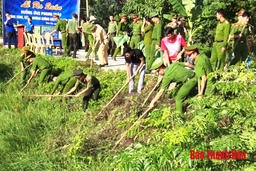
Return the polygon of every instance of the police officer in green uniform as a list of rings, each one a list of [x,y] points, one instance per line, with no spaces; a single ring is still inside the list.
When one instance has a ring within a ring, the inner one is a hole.
[[[144,39],[145,51],[145,55],[144,53],[146,60],[147,61],[148,61],[151,53],[151,46],[152,38],[153,26],[153,22],[152,22],[150,17],[146,16],[143,20],[143,24],[141,30],[144,35]],[[151,66],[149,66],[149,63],[146,63],[146,72],[149,72]]]
[[[138,15],[136,14],[132,14],[132,16],[131,16],[133,20],[132,25],[132,35],[130,43],[130,47],[133,49],[138,49],[138,44],[141,40],[141,31],[142,23],[139,19],[138,21]]]
[[[195,66],[194,68],[196,76],[196,78],[198,81],[198,95],[200,99],[203,95],[211,95],[209,94],[213,93],[213,85],[214,81],[210,76],[209,78],[210,73],[212,73],[213,72],[209,58],[204,54],[199,54],[198,47],[197,45],[192,45],[190,46],[185,48],[185,52],[187,56],[188,55],[191,60],[195,62]]]
[[[219,9],[216,14],[217,20],[219,20],[219,22],[216,28],[216,31],[213,45],[211,55],[211,62],[212,68],[214,71],[217,70],[223,70],[225,65],[225,54],[227,46],[227,42],[229,37],[230,28],[230,24],[225,18],[225,12],[223,9]]]
[[[53,18],[57,20],[57,23],[54,29],[51,33],[51,36],[54,32],[59,31],[60,31],[62,36],[62,46],[64,50],[64,52],[63,56],[67,56],[67,40],[66,29],[67,21],[62,19],[60,19],[58,15],[54,14],[53,17]]]
[[[32,63],[32,68],[31,66],[32,73],[30,77],[27,82],[28,83],[32,80],[33,76],[34,78],[38,72],[40,72],[39,87],[41,87],[43,83],[44,80],[48,74],[50,74],[52,67],[49,62],[44,59],[43,58],[38,56],[38,57],[35,58],[31,56],[26,57],[28,58],[24,58],[28,61],[26,62]]]
[[[88,22],[84,23],[82,27],[83,32],[85,32],[86,33],[88,37],[87,36],[89,43],[89,48],[86,54],[85,58],[88,59],[92,51],[94,44],[94,38],[91,31],[90,30],[92,29],[89,29],[93,26],[96,19],[97,18],[93,16],[89,16],[91,17],[87,18]],[[94,51],[93,53],[94,57],[97,61],[98,58],[97,57],[97,51]]]
[[[177,62],[173,63],[168,67],[167,68],[163,65],[163,61],[161,58],[157,58],[154,62],[152,66],[152,69],[156,69],[156,70],[162,78],[163,77],[157,84],[160,84],[160,81],[162,80],[161,86],[160,90],[151,102],[150,104],[150,108],[153,108],[156,102],[160,99],[164,92],[169,87],[170,83],[175,83],[173,82],[181,83],[183,84],[181,88],[179,90],[175,98],[176,106],[176,113],[182,113],[182,101],[190,92],[197,84],[197,79],[193,76],[195,76],[195,74],[192,70],[184,68],[186,67],[184,66],[188,66],[190,67],[191,65],[187,63]]]
[[[151,49],[149,60],[147,62],[149,67],[150,65],[150,68],[152,64],[156,58],[155,55],[156,50],[160,45],[161,40],[162,36],[163,29],[162,24],[158,16],[158,13],[154,12],[153,11],[150,15],[152,22],[153,20],[154,25],[152,35],[152,40],[150,49]]]
[[[116,45],[115,47],[115,43],[113,39],[116,36],[117,32],[117,23],[114,19],[114,15],[112,14],[109,15],[109,21],[110,19],[108,26],[108,34],[107,32],[108,36],[109,42],[108,54],[111,55],[112,58]]]
[[[21,49],[23,50],[23,54],[21,55],[19,59],[21,67],[21,72],[22,70],[21,77],[21,85],[24,85],[25,84],[25,80],[28,73],[29,73],[29,69],[27,68],[28,69],[24,69],[29,66],[29,64],[26,59],[26,58],[30,56],[34,58],[35,57],[37,56],[33,53],[33,52],[29,50],[30,48],[29,46],[25,46]]]
[[[97,100],[99,96],[99,94],[101,90],[100,82],[99,81],[95,76],[90,75],[86,75],[82,72],[84,71],[80,69],[75,71],[74,72],[75,77],[76,75],[77,81],[74,87],[68,92],[64,95],[68,95],[75,91],[78,87],[80,83],[81,85],[86,88],[84,89],[75,95],[77,97],[82,96],[80,95],[84,94],[83,101],[83,110],[85,111],[88,107],[88,103],[90,98],[93,98],[93,100]]]
[[[127,20],[126,22],[127,16],[123,14],[121,14],[120,17],[121,21],[118,24],[117,31],[117,35],[125,35],[127,34],[129,30],[129,26]],[[119,48],[116,48],[114,53],[112,57],[112,59],[116,60],[116,56],[120,53],[121,49],[121,47],[117,47]],[[126,42],[123,45],[125,49],[128,45],[127,42]]]
[[[235,58],[231,61],[230,65],[240,64],[240,62],[244,62],[248,56],[249,52],[248,40],[247,36],[249,35],[249,29],[247,25],[250,17],[250,14],[247,12],[243,12],[242,14],[240,13],[237,15],[241,14],[241,18],[238,22],[233,24],[231,28],[230,37],[231,40],[235,40],[233,42],[235,47],[233,47],[234,57]]]
[[[68,34],[69,45],[67,53],[68,56],[70,56],[70,52],[72,51],[73,48],[73,58],[76,58],[76,54],[78,49],[77,34],[78,31],[79,33],[79,27],[77,19],[78,19],[78,15],[75,13],[73,13],[72,16],[72,20],[69,21],[66,27],[66,31]]]
[[[54,93],[58,87],[59,85],[63,85],[62,86],[61,90],[56,94],[58,94],[62,93],[65,94],[69,91],[74,87],[77,79],[74,74],[75,73],[71,72],[67,71],[69,72],[64,72],[57,77],[53,77],[53,82],[54,80],[55,84],[51,92],[51,94],[55,94]]]

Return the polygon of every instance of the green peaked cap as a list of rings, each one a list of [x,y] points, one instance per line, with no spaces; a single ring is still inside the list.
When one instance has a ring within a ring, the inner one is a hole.
[[[21,49],[25,51],[26,49],[26,51],[30,50],[30,47],[29,46],[25,46]]]
[[[76,70],[72,73],[76,76],[80,76],[83,72],[83,70],[82,69],[78,69]]]
[[[160,57],[158,58],[156,58],[151,67],[151,71],[152,70],[159,68],[162,64],[163,66],[163,62],[164,63],[162,58]]]
[[[198,49],[198,45],[195,44],[190,46],[185,47],[185,50],[193,50]]]

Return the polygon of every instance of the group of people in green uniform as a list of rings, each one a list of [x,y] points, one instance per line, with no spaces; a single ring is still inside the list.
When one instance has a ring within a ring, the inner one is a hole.
[[[190,92],[193,91],[197,84],[198,95],[198,99],[201,100],[203,95],[209,95],[214,93],[213,85],[216,80],[212,73],[217,70],[221,72],[224,68],[227,61],[225,53],[230,45],[233,53],[234,51],[234,58],[230,60],[229,55],[227,58],[231,65],[235,65],[245,61],[248,55],[249,50],[248,39],[248,23],[250,16],[248,12],[240,11],[238,14],[238,22],[233,24],[230,26],[229,22],[225,18],[225,12],[222,8],[216,12],[216,17],[219,22],[216,28],[216,32],[213,46],[211,56],[209,59],[205,54],[200,54],[198,45],[193,45],[185,47],[184,48],[185,55],[190,59],[189,61],[184,63],[178,62],[174,62],[168,66],[164,65],[164,61],[160,58],[156,59],[150,69],[155,69],[159,73],[160,77],[157,84],[161,84],[160,90],[151,102],[150,104],[150,108],[153,108],[155,104],[160,98],[163,94],[165,90],[170,89],[175,87],[175,85],[169,87],[169,85],[174,85],[171,83],[178,83],[182,84],[175,98],[176,104],[176,113],[183,113],[182,104],[182,100],[189,95]]]
[[[82,106],[84,111],[87,109],[89,100],[91,98],[97,100],[99,96],[101,89],[99,80],[95,76],[84,74],[82,69],[78,69],[73,72],[71,71],[65,71],[61,73],[61,74],[57,76],[53,76],[52,79],[55,83],[50,95],[59,95],[68,96],[72,94],[76,91],[80,91],[74,97],[78,97],[84,94]],[[26,85],[30,83],[33,78],[37,75],[39,75],[39,87],[40,89],[44,82],[49,81],[49,79],[52,75],[52,65],[46,60],[42,56],[37,56],[29,50],[29,46],[25,46],[22,48],[23,52],[20,58],[21,70],[22,71],[21,78],[21,82],[23,87],[26,82]],[[25,80],[28,76],[30,70],[31,73],[29,79]],[[55,93],[60,85],[59,92]]]
[[[130,36],[130,42],[125,41],[121,42],[125,49],[124,53],[127,69],[127,80],[130,84],[128,93],[132,93],[134,86],[134,78],[131,76],[140,74],[138,89],[139,94],[143,88],[145,73],[154,70],[159,74],[157,85],[161,85],[159,91],[150,104],[150,108],[154,107],[156,103],[167,89],[174,88],[176,84],[182,84],[175,98],[176,104],[176,113],[182,113],[182,102],[192,90],[197,87],[199,100],[205,95],[209,95],[214,92],[213,88],[214,80],[210,74],[217,70],[223,70],[227,62],[225,54],[230,44],[234,53],[234,58],[228,60],[232,66],[246,60],[249,50],[248,42],[247,38],[248,34],[248,28],[247,26],[250,16],[248,12],[240,11],[238,14],[238,22],[231,25],[225,18],[225,11],[221,9],[216,12],[216,17],[219,22],[216,28],[216,32],[212,49],[211,57],[209,59],[205,54],[201,54],[197,45],[187,46],[184,42],[187,31],[184,22],[185,18],[181,17],[178,21],[176,15],[172,16],[172,21],[165,26],[165,28],[173,28],[168,33],[168,40],[165,36],[166,48],[171,48],[172,38],[176,40],[176,35],[181,35],[183,41],[182,45],[184,53],[188,60],[181,63],[180,58],[175,61],[168,62],[168,65],[164,62],[162,52],[163,24],[157,12],[153,12],[139,21],[138,14],[132,14],[131,17],[133,21],[131,25],[132,30],[131,35],[128,31],[129,27],[127,20],[127,16],[122,14],[119,22],[115,21],[113,15],[110,15],[110,20],[107,34],[99,25],[93,24],[96,19],[93,15],[82,24],[82,29],[92,48],[87,51],[91,53],[92,49],[95,50],[93,33],[103,38],[97,40],[100,45],[104,46],[105,52],[105,46],[108,42],[111,48],[110,52],[114,61],[118,53],[120,53],[121,47],[115,48],[116,44],[115,37],[121,37]],[[93,76],[84,74],[81,69],[74,72],[65,72],[54,78],[56,83],[51,93],[53,95],[57,88],[61,83],[62,89],[57,94],[69,95],[78,89],[79,85],[85,86],[85,89],[81,90],[76,96],[84,94],[83,103],[83,109],[87,108],[89,98],[97,99],[101,90],[99,80]],[[23,47],[24,52],[21,56],[21,70],[25,71],[27,66],[31,65],[32,73],[27,83],[40,72],[39,85],[42,85],[43,81],[51,71],[51,65],[41,57],[35,57],[35,54],[26,47]],[[61,25],[62,21],[56,16],[58,22],[56,26],[56,30],[67,30],[68,26]],[[21,78],[24,85],[25,79],[27,72],[23,72]],[[143,49],[139,46],[143,38]],[[110,41],[105,41],[106,38]]]

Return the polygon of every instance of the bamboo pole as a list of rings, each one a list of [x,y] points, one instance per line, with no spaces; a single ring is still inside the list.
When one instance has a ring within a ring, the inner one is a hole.
[[[24,97],[75,97],[75,95],[46,95],[48,94],[44,95],[39,95],[33,94],[31,95],[27,95]]]
[[[19,93],[21,93],[28,85],[37,74],[39,72],[39,68],[36,72],[36,73],[32,79],[31,78],[30,82],[26,83],[26,85],[21,89]]]
[[[105,108],[107,108],[109,104],[113,101],[124,88],[135,76],[134,74],[130,79],[128,83],[127,81],[119,90],[114,96],[102,109],[98,114],[99,115],[103,112]]]
[[[147,97],[144,101],[142,105],[142,107],[143,107],[149,98],[152,94],[159,84],[156,84]]]
[[[138,119],[128,130],[124,131],[120,139],[116,142],[114,147],[111,149],[114,150],[116,148],[125,136],[128,131],[129,131],[141,121],[141,119],[143,119],[146,115],[151,109],[152,108],[148,108]]]
[[[9,83],[16,77],[23,72],[33,64],[28,65],[28,66],[24,68],[24,70],[19,72],[11,78],[8,82],[3,85],[4,86],[5,86]]]

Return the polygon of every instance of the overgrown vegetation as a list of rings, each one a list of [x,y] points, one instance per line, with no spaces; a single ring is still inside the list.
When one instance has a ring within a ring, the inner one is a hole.
[[[77,61],[67,58],[56,58],[46,57],[55,67],[65,70],[71,70],[75,68],[83,68],[85,73],[91,73],[100,79],[103,90],[99,101],[90,101],[89,109],[84,114],[80,106],[82,98],[73,98],[67,103],[63,103],[61,98],[55,98],[49,102],[46,98],[28,98],[27,94],[48,94],[53,85],[52,81],[45,84],[43,90],[38,89],[36,77],[31,84],[20,94],[19,76],[6,86],[4,84],[14,75],[20,71],[20,67],[16,57],[22,53],[18,50],[0,49],[1,70],[0,81],[1,90],[0,97],[0,114],[1,118],[0,137],[0,159],[1,170],[98,170],[114,170],[118,171],[139,170],[161,170],[165,171],[174,170],[254,170],[256,157],[255,151],[256,147],[256,138],[255,134],[256,124],[255,76],[252,70],[246,70],[243,66],[236,68],[230,68],[229,72],[223,73],[221,79],[215,86],[217,90],[215,95],[204,97],[201,104],[203,108],[199,109],[197,97],[192,97],[187,100],[186,112],[183,116],[174,114],[174,101],[172,97],[177,89],[172,92],[166,93],[164,98],[158,103],[154,110],[149,112],[146,118],[129,131],[119,145],[113,149],[117,140],[121,137],[122,133],[130,127],[147,108],[140,106],[153,87],[157,78],[147,75],[145,88],[143,95],[133,94],[127,94],[127,88],[116,98],[102,114],[98,116],[99,112],[120,88],[126,80],[124,71],[111,71],[105,72],[96,66],[90,69],[90,61],[85,62]],[[226,150],[230,152],[234,150],[246,152],[246,160],[208,160],[206,156],[203,160],[190,160],[190,150],[202,151],[206,154],[206,150],[222,151]],[[250,66],[255,67],[253,60]],[[155,91],[149,101],[157,93]]]

